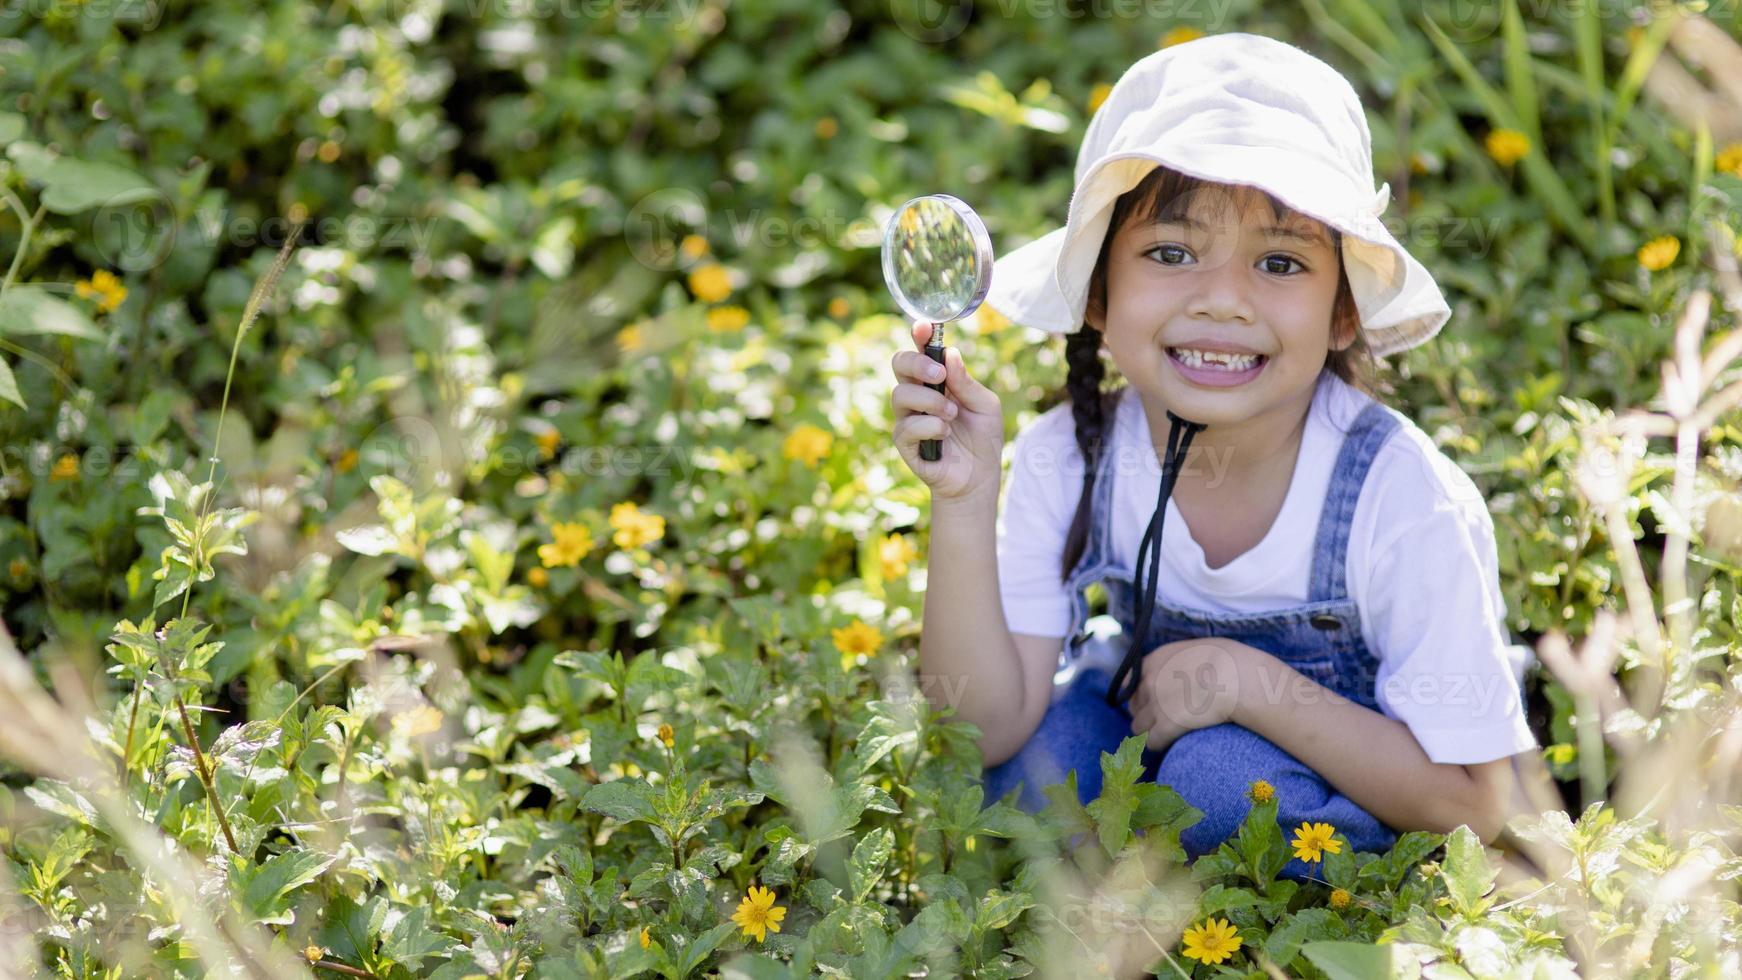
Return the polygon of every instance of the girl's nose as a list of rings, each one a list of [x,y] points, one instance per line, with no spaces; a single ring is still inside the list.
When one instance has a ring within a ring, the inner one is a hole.
[[[1249,323],[1253,322],[1254,316],[1238,262],[1226,254],[1212,254],[1190,277],[1192,292],[1188,301],[1188,313],[1191,317],[1218,320],[1239,320]]]

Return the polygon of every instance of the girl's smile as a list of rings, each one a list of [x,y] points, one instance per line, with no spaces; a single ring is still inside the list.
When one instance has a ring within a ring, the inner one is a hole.
[[[1209,387],[1232,387],[1246,383],[1258,377],[1268,360],[1266,356],[1250,352],[1238,352],[1225,349],[1233,346],[1196,341],[1184,345],[1166,348],[1170,361],[1187,381]]]

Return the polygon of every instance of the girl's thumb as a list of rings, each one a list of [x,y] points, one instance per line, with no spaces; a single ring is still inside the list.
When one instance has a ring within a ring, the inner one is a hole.
[[[996,411],[999,407],[998,399],[990,390],[968,374],[957,347],[948,347],[945,352],[946,384],[948,392],[958,398],[967,410],[978,412]]]

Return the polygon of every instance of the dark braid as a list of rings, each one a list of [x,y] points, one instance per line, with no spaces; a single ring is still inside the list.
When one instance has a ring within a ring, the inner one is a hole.
[[[1100,391],[1106,370],[1099,354],[1102,337],[1100,332],[1085,324],[1080,329],[1067,335],[1065,354],[1068,367],[1066,387],[1071,400],[1077,441],[1085,466],[1082,496],[1067,537],[1061,571],[1061,580],[1066,580],[1086,548],[1091,506],[1100,456],[1108,439],[1108,418],[1112,401],[1111,394]]]

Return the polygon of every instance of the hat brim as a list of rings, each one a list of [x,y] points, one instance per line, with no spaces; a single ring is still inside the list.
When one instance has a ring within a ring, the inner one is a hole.
[[[1414,347],[1435,335],[1450,317],[1450,309],[1429,271],[1405,249],[1371,207],[1373,194],[1349,187],[1347,177],[1329,163],[1288,155],[1267,146],[1208,146],[1187,144],[1164,156],[1145,151],[1108,155],[1093,166],[1073,196],[1067,224],[994,260],[992,283],[985,304],[1015,323],[1055,333],[1069,333],[1081,328],[1089,280],[1118,197],[1138,184],[1157,165],[1216,183],[1251,185],[1272,194],[1289,207],[1343,232],[1344,264],[1368,346],[1377,357]]]

